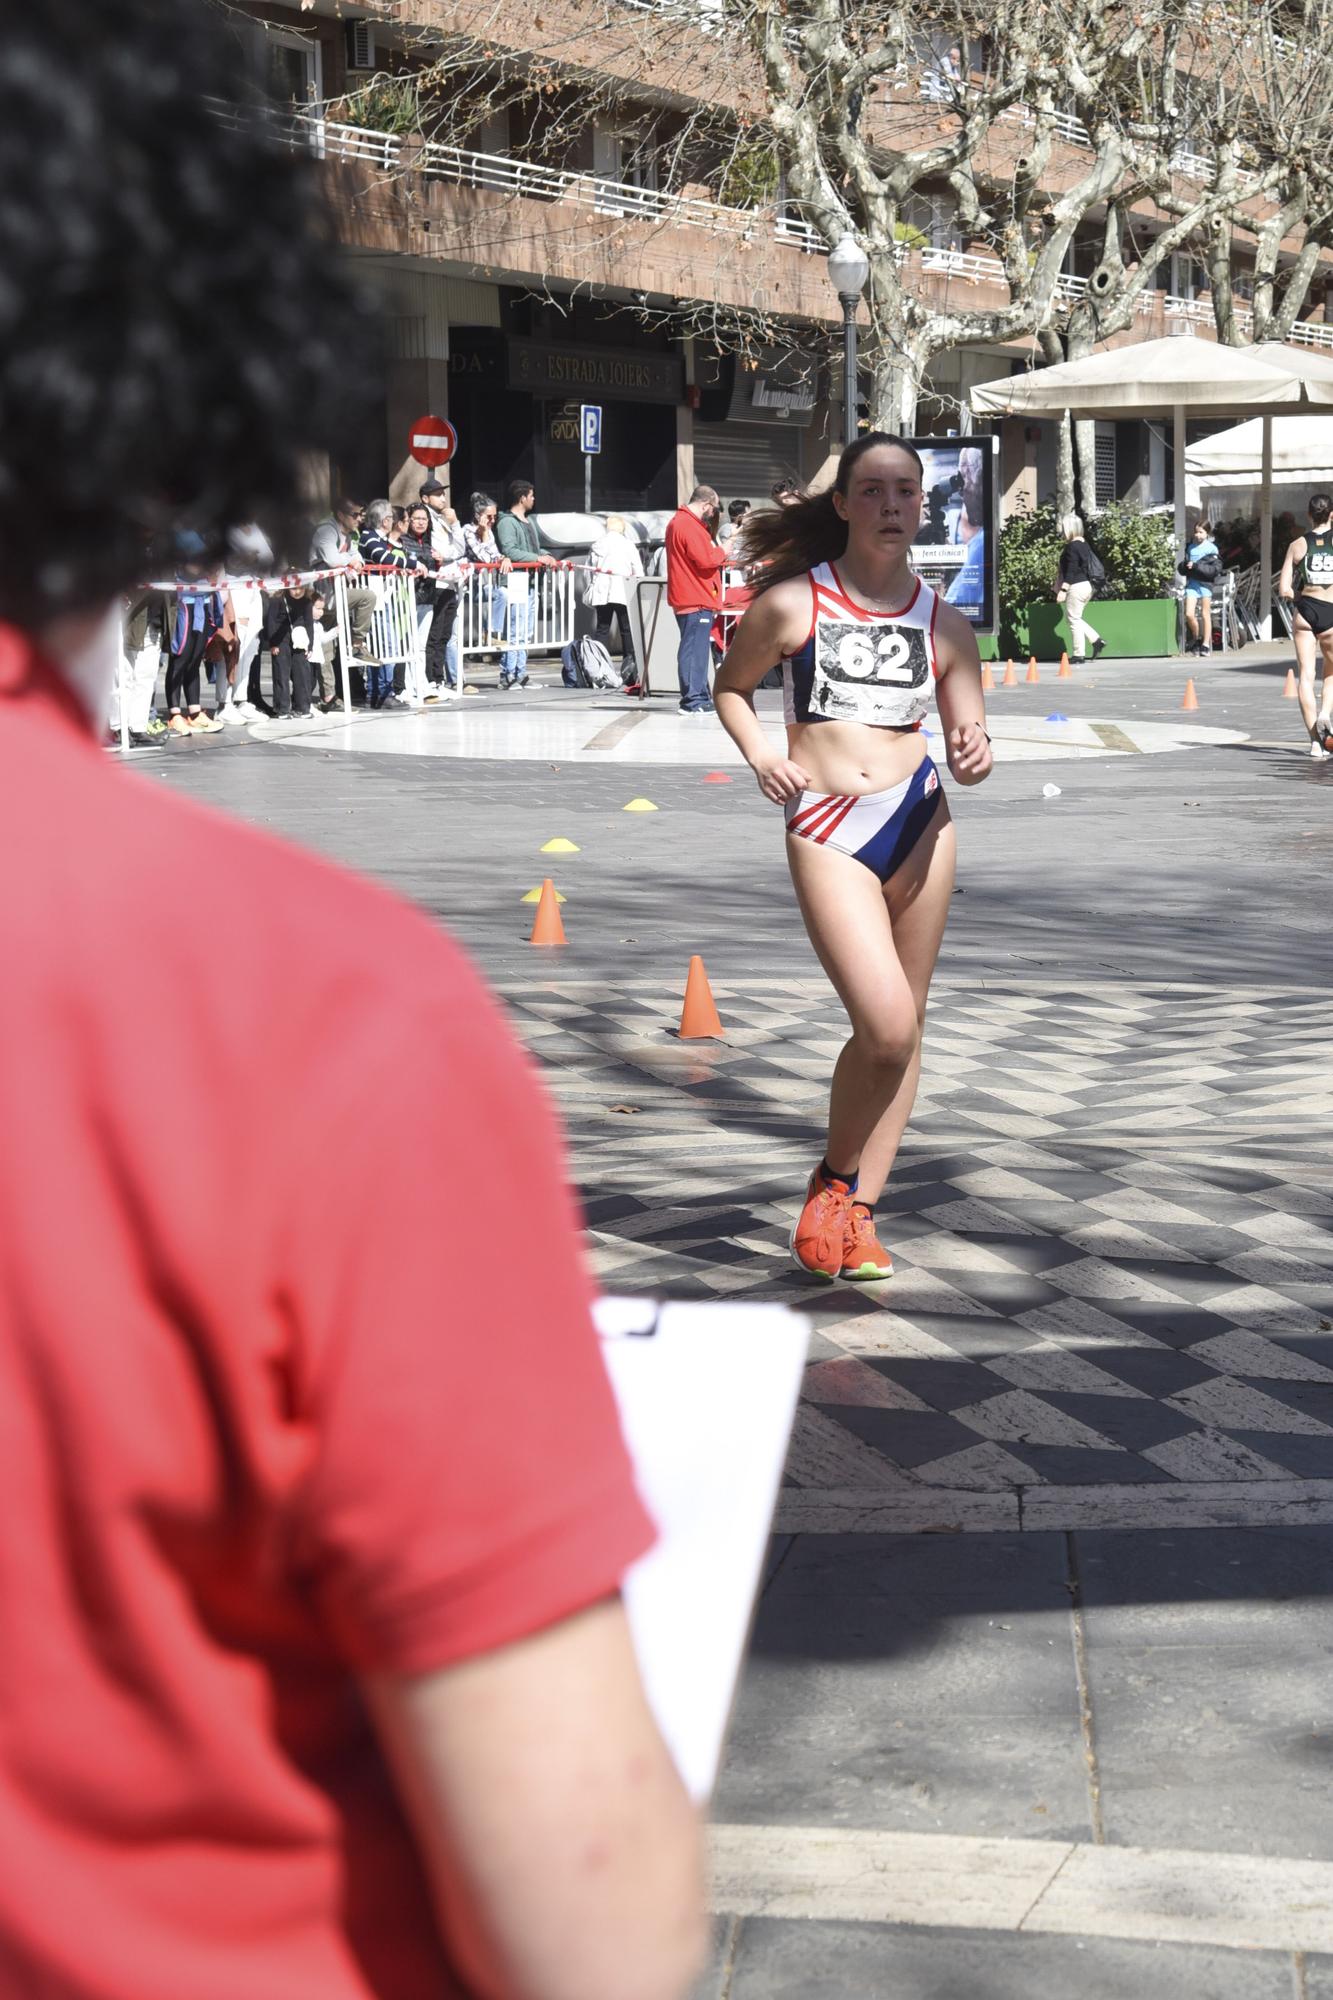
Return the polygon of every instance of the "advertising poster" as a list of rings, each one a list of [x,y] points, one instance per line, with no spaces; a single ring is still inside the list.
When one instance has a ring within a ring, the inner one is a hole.
[[[921,527],[910,552],[913,569],[982,632],[996,629],[995,553],[996,549],[995,456],[999,441],[989,436],[908,439],[923,460],[925,500]]]

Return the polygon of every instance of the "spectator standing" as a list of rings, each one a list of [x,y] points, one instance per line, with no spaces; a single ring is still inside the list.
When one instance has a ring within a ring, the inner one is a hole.
[[[512,570],[512,562],[501,554],[494,534],[499,505],[491,496],[475,491],[471,497],[471,521],[463,528],[467,560],[482,571],[479,604],[485,629],[492,638],[503,632],[507,612],[507,592],[505,580]]]
[[[1212,624],[1211,595],[1222,576],[1220,552],[1207,517],[1200,517],[1192,530],[1178,570],[1185,578],[1183,598],[1184,617],[1188,635],[1186,650],[1207,658],[1211,653]]]
[[[264,609],[264,639],[270,653],[274,712],[279,719],[310,715],[312,694],[313,606],[310,590],[305,584],[296,583],[267,597]]]
[[[331,515],[317,524],[313,532],[309,555],[310,568],[329,570],[348,569],[354,573],[362,570],[364,561],[358,543],[358,534],[365,510],[359,502],[341,496],[336,501]],[[353,659],[366,663],[370,657],[370,635],[375,602],[374,593],[365,582],[354,585],[349,582],[346,598]],[[330,582],[325,588],[332,603],[333,587]]]
[[[538,604],[536,569],[554,566],[553,560],[542,551],[537,526],[530,517],[536,506],[533,484],[520,478],[511,482],[508,491],[508,508],[496,523],[495,534],[500,553],[514,565],[508,579],[505,636],[509,644],[501,651],[499,684],[502,689],[528,684],[528,647],[535,629]]]
[[[227,721],[227,702],[228,690],[237,667],[239,651],[231,592],[223,565],[219,564],[209,572],[208,581],[216,592],[221,611],[220,623],[210,636],[205,652],[205,664],[214,689],[214,717],[220,725]]]
[[[717,537],[719,544],[726,551],[729,564],[738,564],[745,518],[751,512],[751,502],[743,499],[733,499],[727,506],[728,519],[720,528]]]
[[[162,592],[140,591],[126,602],[123,630],[123,663],[113,690],[109,727],[118,739],[121,726],[121,702],[125,702],[125,724],[133,747],[145,747],[165,736],[167,725],[153,714],[153,702],[163,653],[166,648],[172,613]]]
[[[413,658],[408,664],[404,697],[409,706],[418,708],[431,698],[426,667],[426,649],[436,606],[435,561],[431,529],[431,513],[427,504],[423,500],[409,509],[407,529],[403,536],[401,546],[409,566],[415,573],[416,645]]]
[[[434,612],[426,638],[425,659],[427,681],[436,689],[447,679],[451,686],[458,686],[461,660],[455,641],[462,573],[460,566],[467,553],[464,532],[454,508],[450,505],[447,487],[432,478],[421,485],[420,496],[430,509],[433,565],[437,572],[434,596]],[[439,697],[428,692],[427,700]]]
[[[593,545],[588,556],[589,579],[585,602],[595,613],[595,636],[608,650],[613,618],[619,625],[622,678],[628,686],[637,683],[639,677],[628,607],[629,594],[644,571],[638,548],[631,539],[624,518],[613,513],[607,517],[603,534]]]
[[[274,556],[270,542],[258,524],[252,522],[228,533],[228,581],[236,642],[230,659],[223,721],[242,725],[261,712],[258,665],[263,629],[264,593],[259,579],[273,572]]]
[[[387,498],[377,498],[364,511],[364,519],[359,538],[359,553],[364,564],[371,570],[407,569],[409,562],[395,535],[395,509]],[[369,672],[371,706],[402,708],[410,706],[405,697],[406,679],[406,663],[399,660],[391,669],[372,662]]]
[[[168,638],[168,661],[165,692],[168,711],[167,733],[175,736],[215,733],[223,726],[203,713],[200,699],[202,670],[210,640],[223,624],[223,608],[218,592],[202,580],[200,560],[205,546],[199,534],[184,530],[177,538],[178,566],[176,601]]]
[[[1084,615],[1098,582],[1104,578],[1104,569],[1084,538],[1084,525],[1081,517],[1071,513],[1061,520],[1061,531],[1065,538],[1059,561],[1056,603],[1064,603],[1071,636],[1071,658],[1084,660],[1091,640],[1091,658],[1096,659],[1104,649],[1104,640]]]
[[[710,641],[711,627],[722,605],[721,573],[728,557],[712,536],[720,514],[720,500],[713,488],[701,485],[695,487],[688,502],[677,510],[667,527],[665,541],[668,601],[679,626],[678,670],[681,710],[686,713],[713,713],[713,704],[709,689]]]

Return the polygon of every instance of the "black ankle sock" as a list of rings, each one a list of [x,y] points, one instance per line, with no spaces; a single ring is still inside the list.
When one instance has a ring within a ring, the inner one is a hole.
[[[874,1211],[874,1203],[858,1198],[851,1205],[857,1208],[862,1209],[873,1221]]]
[[[826,1158],[821,1161],[819,1171],[821,1176],[825,1181],[836,1180],[844,1184],[854,1193],[858,1183],[858,1172],[853,1172],[849,1174],[832,1169]]]

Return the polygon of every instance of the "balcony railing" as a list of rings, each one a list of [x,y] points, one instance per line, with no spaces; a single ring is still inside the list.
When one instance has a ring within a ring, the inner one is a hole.
[[[386,173],[403,166],[454,186],[479,188],[551,202],[571,202],[602,214],[685,225],[744,240],[771,229],[774,240],[809,254],[824,254],[827,246],[814,224],[782,213],[770,221],[763,211],[739,208],[693,196],[647,188],[589,173],[551,168],[505,156],[482,153],[430,141],[405,141],[399,136],[326,119],[315,113],[295,112],[285,122],[286,134],[321,157],[364,162]],[[927,247],[920,252],[922,273],[975,283],[1006,284],[1003,264],[996,258],[946,247]],[[1209,324],[1213,318],[1209,302],[1148,292],[1139,297],[1137,315],[1152,317],[1160,298],[1167,319]],[[1295,344],[1333,349],[1333,325],[1297,321],[1288,339]],[[1056,282],[1057,303],[1069,305],[1086,293],[1088,279],[1065,272]],[[1238,307],[1238,324],[1246,329],[1253,321],[1248,307]],[[900,262],[907,253],[899,246]]]

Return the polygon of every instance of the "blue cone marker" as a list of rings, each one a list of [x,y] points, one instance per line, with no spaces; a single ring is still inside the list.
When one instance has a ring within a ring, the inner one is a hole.
[[[1052,713],[1044,719],[1051,723],[1065,723],[1069,721],[1068,716],[1060,713]]]

